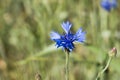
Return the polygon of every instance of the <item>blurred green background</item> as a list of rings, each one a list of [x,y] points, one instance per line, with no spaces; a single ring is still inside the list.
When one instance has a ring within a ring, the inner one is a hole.
[[[37,72],[41,75],[43,80],[65,80],[65,53],[61,49],[57,49],[54,42],[50,40],[50,36],[49,35],[52,30],[58,31],[59,33],[63,33],[63,29],[61,27],[61,22],[68,20],[73,24],[72,31],[74,32],[78,30],[80,26],[87,32],[86,37],[86,43],[82,45],[77,43],[75,49],[70,55],[70,80],[94,80],[97,74],[105,65],[108,58],[108,53],[112,47],[116,47],[118,52],[116,57],[112,61],[109,67],[103,76],[103,80],[119,80],[120,76],[120,20],[120,6],[113,10],[109,13],[100,7],[100,0],[0,0],[0,80],[35,80],[35,75]],[[118,0],[118,4],[120,4],[120,1]]]

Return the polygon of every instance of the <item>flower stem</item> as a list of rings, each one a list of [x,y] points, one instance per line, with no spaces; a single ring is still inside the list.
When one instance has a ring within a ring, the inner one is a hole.
[[[67,50],[66,57],[66,80],[69,80],[69,52]]]
[[[103,71],[99,72],[96,78],[96,80],[99,80],[100,76],[106,71],[109,66],[112,59],[112,57],[110,55],[108,61],[106,65],[102,70]]]

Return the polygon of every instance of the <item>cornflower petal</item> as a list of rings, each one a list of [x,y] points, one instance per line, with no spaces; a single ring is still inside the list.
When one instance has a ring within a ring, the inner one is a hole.
[[[86,41],[85,40],[85,36],[86,32],[83,32],[81,27],[76,33],[74,37],[75,39],[75,41],[82,42]]]
[[[72,25],[68,20],[67,22],[64,22],[60,25],[62,25],[62,27],[67,34],[68,34]]]
[[[59,39],[60,39],[60,35],[56,32],[52,31],[50,34],[50,36],[52,40]]]

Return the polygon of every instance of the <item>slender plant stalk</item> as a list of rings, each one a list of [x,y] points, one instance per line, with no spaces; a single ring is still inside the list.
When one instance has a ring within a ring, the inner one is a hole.
[[[100,76],[104,73],[109,66],[112,59],[112,56],[110,56],[106,65],[104,69],[102,69],[102,71],[98,73],[97,78],[96,76],[96,80],[99,80]]]
[[[66,56],[66,80],[69,80],[69,52],[67,50],[66,53],[67,51]]]

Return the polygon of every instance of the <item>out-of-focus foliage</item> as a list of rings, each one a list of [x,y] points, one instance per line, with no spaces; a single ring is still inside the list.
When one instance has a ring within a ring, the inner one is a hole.
[[[0,0],[0,80],[35,80],[35,75],[38,71],[40,73],[43,80],[64,80],[65,58],[65,54],[62,50],[58,49],[57,50],[50,39],[49,35],[52,30],[54,30],[58,31],[62,33],[63,32],[60,26],[62,22],[68,20],[74,24],[72,28],[73,31],[76,31],[81,25],[83,28],[87,33],[86,37],[87,37],[85,45],[76,44],[76,48],[74,52],[70,55],[70,80],[94,80],[96,76],[98,71],[104,66],[108,57],[107,53],[111,48],[115,46],[117,48],[118,52],[117,57],[113,59],[112,63],[108,69],[105,73],[103,77],[104,80],[117,80],[119,79],[120,71],[119,65],[120,61],[120,25],[120,0],[118,3],[118,7],[109,13],[102,9],[100,5],[100,0]]]

